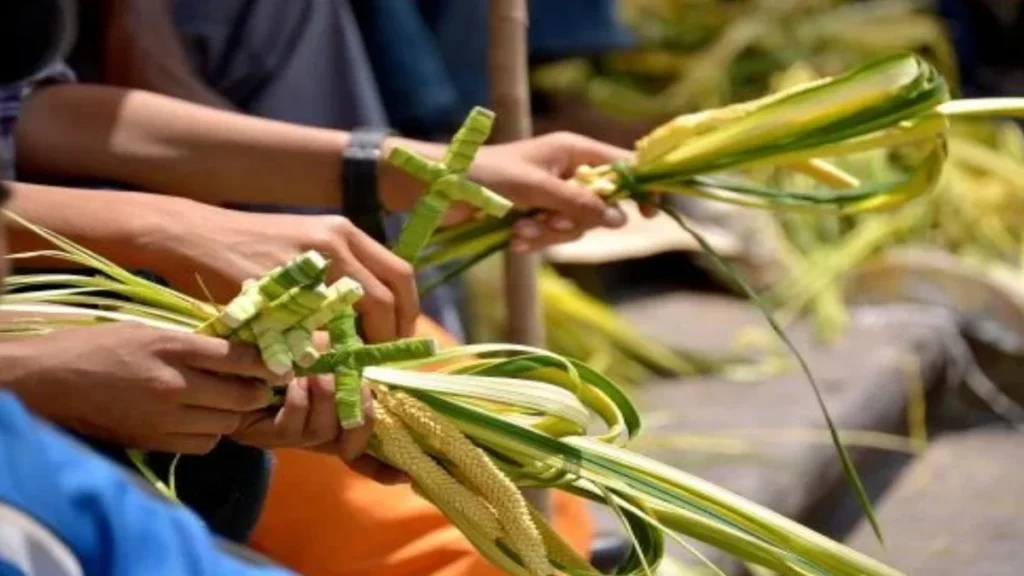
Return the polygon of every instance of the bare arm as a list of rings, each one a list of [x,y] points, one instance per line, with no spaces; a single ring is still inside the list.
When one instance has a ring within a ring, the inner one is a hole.
[[[313,216],[241,212],[212,206],[182,198],[140,193],[85,190],[10,183],[13,193],[9,209],[26,220],[54,232],[126,268],[152,271],[172,286],[199,298],[225,302],[236,295],[244,281],[261,275],[306,250],[317,250],[330,261],[329,276],[332,282],[346,275],[362,284],[365,294],[357,305],[367,337],[373,341],[387,341],[411,335],[420,310],[412,267],[339,216]],[[15,253],[53,249],[49,243],[11,219],[10,240]],[[31,264],[51,267],[71,264],[47,257]]]
[[[339,187],[342,154],[350,138],[346,132],[296,125],[215,109],[144,91],[92,85],[61,85],[39,90],[27,100],[17,127],[18,170],[30,173],[113,180],[147,190],[213,204],[236,203],[280,204],[340,209]],[[422,187],[408,176],[383,164],[381,175],[381,199],[386,208],[399,212],[410,208]],[[439,146],[392,137],[387,145],[401,144],[435,158],[442,154]]]
[[[107,0],[104,44],[105,56],[105,82],[115,85],[152,91],[209,106],[233,111],[233,105],[208,86],[194,71],[173,21],[173,0]]]
[[[125,267],[143,268],[152,263],[151,246],[164,243],[163,238],[169,236],[167,224],[178,220],[175,215],[186,208],[184,199],[180,201],[142,193],[97,191],[5,182],[12,193],[10,202],[5,208],[33,223],[56,233]],[[13,221],[8,221],[8,242],[13,253],[52,249],[52,244]],[[59,262],[47,260],[46,264],[52,266]]]
[[[193,199],[208,204],[247,203],[325,208],[333,212],[341,209],[342,156],[351,136],[346,132],[291,124],[207,107],[144,91],[92,85],[56,85],[34,91],[27,100],[17,123],[16,138],[18,169],[24,173],[110,180],[152,192]],[[536,208],[545,212],[538,221],[522,220],[515,225],[512,249],[527,250],[576,238],[587,229],[597,226],[619,227],[626,217],[588,190],[566,182],[579,166],[608,164],[629,157],[627,152],[578,135],[561,133],[481,149],[470,170],[470,178],[500,193],[521,208]],[[424,190],[423,184],[383,161],[379,171],[379,193],[382,205],[393,213],[412,209]],[[384,142],[383,158],[392,146],[400,145],[431,159],[439,159],[444,153],[441,145],[393,137]],[[466,206],[457,206],[447,214],[449,224],[474,216]]]

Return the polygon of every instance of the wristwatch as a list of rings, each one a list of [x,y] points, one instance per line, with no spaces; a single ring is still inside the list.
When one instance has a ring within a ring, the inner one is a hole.
[[[388,245],[384,224],[384,211],[380,203],[378,187],[378,168],[383,140],[393,134],[390,130],[379,128],[359,128],[350,132],[350,142],[343,155],[341,193],[343,212],[358,228],[382,245]]]

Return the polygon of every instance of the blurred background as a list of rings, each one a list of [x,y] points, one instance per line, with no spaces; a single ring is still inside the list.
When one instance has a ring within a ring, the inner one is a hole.
[[[890,562],[910,574],[1019,574],[1024,561],[1011,542],[1024,535],[1024,525],[1014,518],[1024,504],[1017,488],[1024,477],[1013,469],[1024,450],[1017,433],[1024,418],[1024,274],[1024,139],[1017,122],[956,121],[947,164],[937,193],[890,213],[853,217],[779,215],[687,198],[677,206],[752,283],[796,338],[825,389],[827,403],[854,451],[888,536],[888,551],[876,546],[844,491],[838,462],[829,454],[822,422],[798,374],[754,310],[708,262],[697,245],[668,221],[633,219],[625,233],[595,232],[575,243],[550,250],[541,281],[549,347],[586,358],[631,384],[658,425],[648,432],[646,450]],[[904,1],[900,0],[626,0],[589,3],[608,16],[575,42],[571,24],[555,40],[542,37],[540,24],[532,31],[532,88],[535,131],[573,130],[629,148],[653,128],[679,114],[732,104],[841,72],[892,52],[913,51],[933,62],[958,97],[1020,96],[1024,44],[1022,2],[994,0]],[[486,339],[501,334],[501,310],[484,303],[501,289],[492,270],[472,274],[466,317],[471,335]],[[901,161],[895,154],[880,152],[842,159],[843,168],[862,178],[892,175]],[[690,551],[677,548],[678,573],[706,573]],[[728,574],[753,573],[751,568],[714,558]],[[540,2],[533,2],[535,19],[546,16]]]

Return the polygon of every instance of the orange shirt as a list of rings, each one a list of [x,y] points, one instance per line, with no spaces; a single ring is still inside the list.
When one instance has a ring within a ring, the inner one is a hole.
[[[490,566],[436,508],[415,494],[409,485],[385,486],[351,472],[338,458],[296,450],[277,450],[267,501],[250,543],[258,551],[305,576],[498,576],[502,573]],[[553,526],[583,556],[588,557],[593,538],[593,527],[586,502],[561,492],[553,492]],[[430,319],[420,318],[416,335],[435,338],[441,348],[454,345],[454,340]]]

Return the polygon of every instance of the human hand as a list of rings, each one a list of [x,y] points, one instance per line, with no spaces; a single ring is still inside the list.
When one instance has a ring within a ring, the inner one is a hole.
[[[220,339],[149,327],[138,323],[126,322],[117,324],[62,330],[41,337],[0,343],[0,365],[4,366],[4,382],[33,410],[52,421],[90,437],[111,441],[132,448],[178,453],[206,453],[224,436],[236,432],[246,413],[266,407],[272,400],[267,382],[278,378],[264,366],[257,349]]]
[[[206,298],[206,290],[217,302],[225,302],[237,294],[244,280],[258,277],[306,250],[316,250],[330,260],[328,283],[347,275],[361,284],[365,294],[356,305],[367,341],[384,342],[412,335],[419,312],[419,298],[412,266],[369,237],[343,216],[331,216],[251,213],[218,208],[182,200],[173,214],[163,220],[169,223],[150,242],[152,269],[176,288],[201,298]]]
[[[231,437],[234,441],[267,449],[284,448],[300,448],[337,456],[355,471],[382,483],[391,484],[408,481],[403,473],[364,454],[374,431],[372,397],[368,389],[364,388],[363,397],[365,420],[362,426],[344,431],[339,424],[334,401],[334,384],[331,375],[319,375],[297,379],[289,383],[281,409],[254,412],[246,416],[239,428]]]
[[[599,226],[617,228],[626,224],[626,216],[620,209],[609,205],[593,192],[568,182],[579,167],[604,165],[627,159],[630,152],[574,133],[558,132],[516,142],[482,147],[470,169],[469,178],[507,198],[519,209],[540,209],[540,214],[535,217],[518,221],[513,229],[512,250],[518,252],[532,251],[549,245],[574,240],[590,229]],[[383,202],[396,210],[409,210],[416,201],[416,191],[422,189],[395,169],[386,171],[382,179]],[[446,224],[457,224],[472,218],[475,213],[473,207],[457,203],[446,216]],[[426,156],[435,157],[441,155],[436,148],[395,138],[390,144],[407,147]],[[657,212],[652,206],[641,206],[641,212],[649,218]]]

